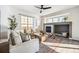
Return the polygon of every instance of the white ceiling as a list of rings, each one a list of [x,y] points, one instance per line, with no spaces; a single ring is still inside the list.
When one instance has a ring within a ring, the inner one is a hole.
[[[38,15],[44,15],[56,12],[62,10],[72,8],[78,6],[76,5],[50,5],[52,8],[51,9],[43,10],[44,11],[40,14],[40,9],[36,8],[35,5],[16,5],[12,6],[13,8],[20,9],[20,10],[32,13]]]

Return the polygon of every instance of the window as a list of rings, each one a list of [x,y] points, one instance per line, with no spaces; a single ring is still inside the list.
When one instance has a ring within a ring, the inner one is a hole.
[[[63,22],[64,21],[64,17],[59,17],[60,21],[59,19],[59,22]]]
[[[48,18],[50,19],[46,19],[45,18],[44,23],[52,23],[52,18]]]
[[[60,17],[56,17],[45,19],[47,18],[44,19],[44,23],[48,23],[59,22],[64,22],[64,20],[65,16],[58,16]]]
[[[35,18],[33,17],[25,16],[21,16],[21,30],[23,33],[25,29],[27,32],[32,30],[30,29],[32,29],[36,26],[38,26],[36,24],[37,22]]]
[[[57,17],[55,18],[53,18],[53,22],[59,22],[59,18]]]
[[[52,23],[52,18],[48,18],[50,19],[47,19],[47,23]]]

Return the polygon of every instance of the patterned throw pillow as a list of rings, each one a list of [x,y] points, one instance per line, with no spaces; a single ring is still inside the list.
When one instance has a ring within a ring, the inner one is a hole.
[[[27,36],[25,33],[20,32],[20,37],[21,35],[22,42],[24,42],[28,41]]]
[[[22,44],[22,42],[21,37],[19,32],[13,31],[13,36],[16,44],[18,45]]]

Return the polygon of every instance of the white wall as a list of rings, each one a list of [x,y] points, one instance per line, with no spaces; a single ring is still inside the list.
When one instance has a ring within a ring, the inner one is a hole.
[[[79,40],[79,7],[78,7],[74,9],[71,14],[72,20],[71,18],[72,22],[72,37],[78,40]]]
[[[72,21],[72,38],[76,40],[79,40],[79,6],[69,9],[60,11],[53,13],[52,13],[48,15],[47,15],[41,17],[44,18],[54,16],[60,15],[68,13],[69,14],[65,16],[68,16],[68,20],[66,21]]]

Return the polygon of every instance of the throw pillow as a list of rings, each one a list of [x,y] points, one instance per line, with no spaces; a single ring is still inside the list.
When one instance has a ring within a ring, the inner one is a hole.
[[[67,32],[63,32],[62,35],[62,36],[66,37],[67,36]]]
[[[13,36],[16,44],[18,45],[22,44],[22,39],[21,41],[20,33],[15,31],[13,31]]]
[[[21,35],[22,42],[26,42],[27,41],[26,34],[25,34],[21,32],[20,33],[20,37]]]

